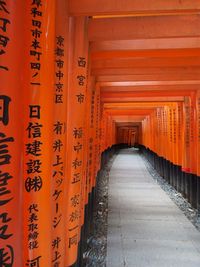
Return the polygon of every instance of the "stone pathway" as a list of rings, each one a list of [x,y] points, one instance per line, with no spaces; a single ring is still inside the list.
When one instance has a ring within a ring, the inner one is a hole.
[[[137,151],[133,149],[122,150],[116,158],[111,169],[109,181],[108,228],[107,253],[107,267],[196,267],[200,267],[200,234],[197,230],[154,180],[148,172],[142,159],[137,153]]]

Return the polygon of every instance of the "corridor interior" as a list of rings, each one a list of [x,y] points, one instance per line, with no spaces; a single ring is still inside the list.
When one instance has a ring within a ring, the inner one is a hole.
[[[93,213],[96,201],[97,183],[112,155],[121,148],[132,147],[139,148],[143,155],[165,180],[169,184],[189,203],[196,213],[200,215],[200,0],[4,0],[0,0],[0,209],[0,267],[82,267],[84,252],[94,222]],[[108,248],[108,267],[129,266],[133,267],[178,266],[199,266],[199,234],[149,175],[139,155],[133,148],[119,152],[110,174]]]

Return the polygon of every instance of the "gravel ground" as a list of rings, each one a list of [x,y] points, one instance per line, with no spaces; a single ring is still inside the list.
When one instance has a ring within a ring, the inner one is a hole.
[[[161,177],[158,173],[152,166],[148,160],[141,154],[141,156],[143,159],[147,168],[147,169],[153,178],[160,186],[169,196],[176,205],[182,210],[185,215],[200,232],[200,216],[198,216],[197,210],[192,207],[190,203],[178,192],[169,184],[168,184],[166,180]]]
[[[116,156],[113,156],[106,165],[102,171],[101,169],[101,176],[99,180],[98,178],[97,185],[97,197],[96,208],[93,215],[94,221],[93,233],[89,237],[87,241],[87,249],[84,255],[84,261],[86,267],[105,267],[106,265],[107,242],[107,228],[108,206],[108,191],[109,173],[113,162]]]

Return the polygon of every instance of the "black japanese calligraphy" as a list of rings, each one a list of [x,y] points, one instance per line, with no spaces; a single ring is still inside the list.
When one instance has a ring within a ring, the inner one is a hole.
[[[31,260],[27,260],[26,266],[31,267],[41,267],[40,264],[40,262],[41,256],[39,256]]]
[[[0,165],[2,165],[9,164],[11,159],[11,155],[9,153],[8,147],[8,143],[14,142],[14,138],[12,137],[5,137],[7,136],[3,133],[0,133]]]
[[[75,235],[69,238],[69,247],[70,249],[73,245],[77,245],[78,241],[78,236],[76,233]]]
[[[78,66],[81,67],[85,68],[86,66],[86,61],[85,57],[79,57],[78,62]]]
[[[12,246],[8,245],[6,247],[2,248],[0,248],[0,266],[5,267],[12,267],[14,263],[14,250]]]
[[[9,121],[9,104],[11,100],[12,99],[8,96],[4,95],[0,95],[0,121],[2,121],[2,122],[5,126],[8,125]]]
[[[80,126],[80,128],[74,128],[73,131],[73,136],[76,138],[82,138],[83,136],[83,130]]]
[[[40,113],[41,107],[38,105],[30,105],[29,108],[29,117],[31,118],[35,118],[40,119]]]
[[[41,190],[43,184],[41,176],[36,176],[32,178],[30,177],[28,177],[25,182],[25,188],[27,192],[31,192],[32,191],[36,192]]]

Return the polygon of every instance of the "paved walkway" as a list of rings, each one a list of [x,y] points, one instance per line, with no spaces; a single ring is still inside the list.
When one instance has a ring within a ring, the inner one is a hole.
[[[200,234],[185,216],[179,208],[174,204],[163,190],[156,183],[148,172],[141,157],[132,149],[124,150],[116,157],[110,173],[109,192],[108,235],[107,262],[107,267],[120,267],[124,266],[129,267],[200,267]]]

